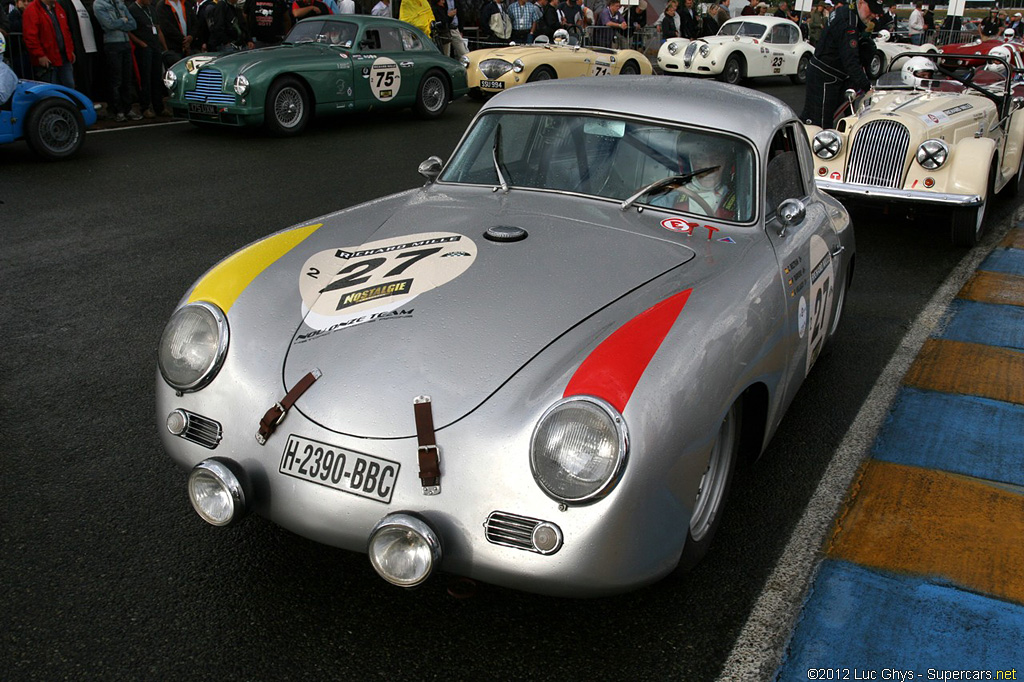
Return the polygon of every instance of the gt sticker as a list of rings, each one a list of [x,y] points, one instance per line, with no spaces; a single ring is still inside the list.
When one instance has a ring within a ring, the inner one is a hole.
[[[834,290],[834,271],[831,253],[823,239],[817,235],[812,235],[810,242],[810,288],[808,296],[810,303],[810,311],[806,371],[809,372],[820,353],[828,334]]]
[[[396,62],[386,57],[378,57],[372,65],[369,73],[370,88],[375,98],[383,102],[393,99],[398,93],[401,83],[401,72]]]
[[[702,227],[708,231],[707,238],[710,242],[714,233],[719,231],[719,228],[705,224],[702,226],[697,222],[691,222],[681,218],[668,218],[661,221],[662,227],[674,232],[685,233],[688,237],[693,235],[694,229]]]
[[[476,245],[470,238],[453,233],[433,232],[399,237],[371,242],[358,246],[324,250],[310,257],[304,265],[300,279],[300,288],[306,325],[316,330],[323,330],[359,318],[369,319],[371,314],[395,310],[423,293],[447,283],[465,272],[474,263],[477,253]]]

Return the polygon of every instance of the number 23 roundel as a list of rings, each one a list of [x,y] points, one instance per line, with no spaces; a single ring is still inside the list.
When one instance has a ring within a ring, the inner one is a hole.
[[[462,235],[444,232],[431,232],[404,236],[321,251],[308,258],[303,267],[299,284],[306,324],[315,329],[323,329],[374,313],[394,310],[423,293],[447,283],[464,273],[476,260],[477,248],[471,239]]]

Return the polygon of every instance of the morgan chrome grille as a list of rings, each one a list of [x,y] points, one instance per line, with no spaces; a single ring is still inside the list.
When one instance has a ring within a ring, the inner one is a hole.
[[[184,410],[175,410],[183,419],[181,432],[171,431],[181,438],[209,449],[215,449],[218,445],[222,438],[222,427],[220,423],[212,419]]]
[[[491,543],[541,554],[554,554],[562,546],[562,535],[560,530],[555,524],[532,518],[504,512],[496,511],[489,515],[485,524],[486,539]]]
[[[898,188],[902,186],[902,178],[910,137],[909,132],[903,124],[890,120],[876,120],[866,124],[858,130],[851,147],[846,180],[850,183],[864,184],[883,187]]]
[[[185,93],[185,99],[189,101],[214,104],[235,104],[235,95],[222,92],[223,86],[223,76],[217,69],[200,69],[196,75],[195,88]]]

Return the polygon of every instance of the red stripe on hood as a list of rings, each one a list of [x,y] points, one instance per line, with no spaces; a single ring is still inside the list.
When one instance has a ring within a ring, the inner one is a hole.
[[[591,395],[604,399],[620,412],[624,410],[638,382],[686,303],[693,289],[688,289],[655,305],[624,324],[594,349],[578,368],[570,380],[562,396]]]

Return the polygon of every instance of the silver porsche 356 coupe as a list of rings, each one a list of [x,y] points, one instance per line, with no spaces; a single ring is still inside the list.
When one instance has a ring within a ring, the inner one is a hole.
[[[435,570],[538,593],[586,597],[630,590],[692,564],[705,554],[718,524],[739,455],[760,455],[838,323],[854,266],[854,235],[844,207],[816,189],[809,140],[792,110],[770,96],[722,84],[645,76],[529,84],[499,95],[484,105],[447,163],[434,156],[420,165],[426,185],[292,227],[237,251],[202,276],[183,297],[160,339],[156,411],[165,449],[188,473],[187,490],[196,512],[212,525],[228,525],[250,510],[315,541],[368,554],[375,571],[396,586],[420,585]]]

